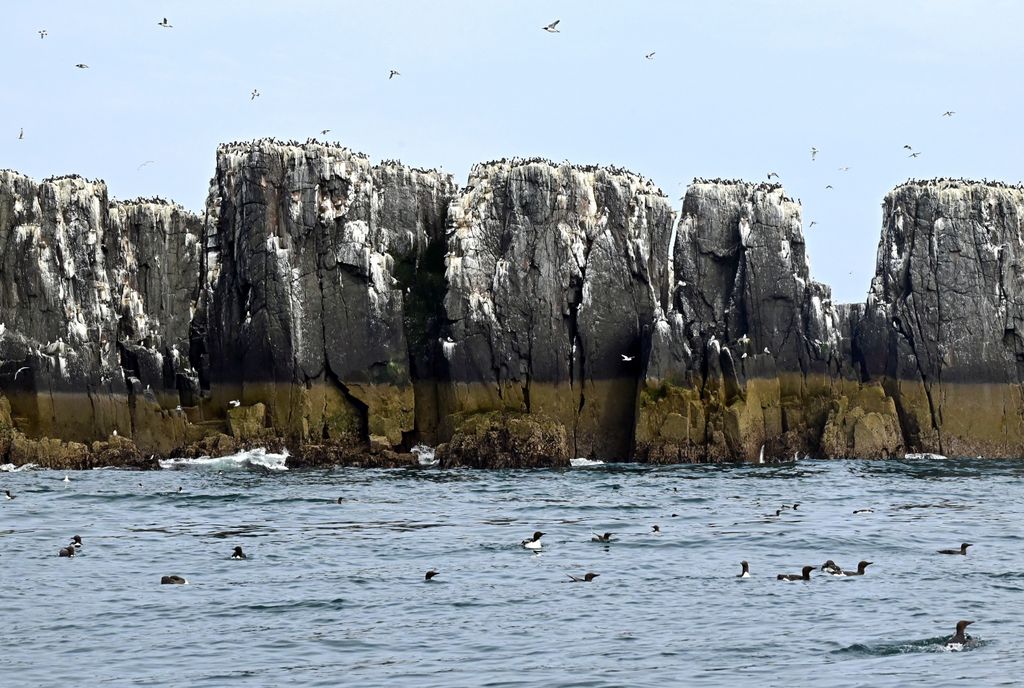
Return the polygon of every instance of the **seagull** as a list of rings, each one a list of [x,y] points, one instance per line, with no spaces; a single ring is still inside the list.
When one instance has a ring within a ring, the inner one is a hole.
[[[434,569],[430,569],[425,574],[425,580],[430,581],[434,577],[440,573],[440,572]]]
[[[325,129],[320,131],[320,134],[325,136],[326,135],[332,130],[329,129]]]
[[[750,340],[747,334],[745,332],[737,341],[741,344],[745,346],[745,345],[749,344]]]
[[[657,52],[651,52],[645,55],[645,59],[649,60],[653,60],[656,53]]]
[[[826,190],[830,190],[834,188],[833,187],[832,185],[826,185]]]
[[[815,146],[810,149],[812,160],[813,162],[816,158],[816,156],[819,151]]]
[[[921,154],[921,152],[912,152],[908,157],[912,158],[916,158],[920,156]]]
[[[44,39],[48,34],[47,30],[43,29],[45,30],[40,30],[36,32],[40,35],[40,39]]]
[[[741,354],[741,359],[743,359],[747,358],[748,354],[745,352]]]
[[[571,582],[592,582],[594,578],[598,577],[601,574],[592,573],[588,572],[582,577],[575,576],[571,574],[567,574],[571,580]]]
[[[771,353],[768,347],[764,347],[763,351],[765,354],[769,354]]]
[[[66,473],[64,477],[63,482],[68,483],[70,482],[70,479],[68,474]]]
[[[166,17],[164,17],[161,22],[158,23],[158,26],[160,26],[164,28],[173,28],[173,26],[171,25]]]
[[[956,114],[955,111],[947,111],[943,113],[944,118],[945,117],[950,117]]]
[[[241,403],[239,400],[230,400],[229,403],[231,407],[236,408],[240,407]]]
[[[778,178],[780,178],[778,174],[774,172],[769,172],[767,176],[767,179]]]
[[[82,63],[80,63],[75,65],[76,68],[83,69],[88,69],[89,65]]]
[[[622,361],[625,362],[629,362],[633,360],[634,360],[635,356],[628,356],[625,354],[621,354]]]
[[[183,410],[183,408],[180,404],[176,406],[175,410],[176,412],[181,413]]]
[[[557,27],[561,20],[557,20],[542,28],[546,31],[550,33],[560,33]]]
[[[396,76],[401,76],[400,72],[394,69],[389,70],[389,75],[388,79],[390,80]]]
[[[31,369],[27,366],[23,366],[16,371],[13,379],[17,379],[18,375],[22,372]]]
[[[147,160],[137,166],[137,171],[141,170],[142,168],[154,163],[155,161],[151,160]]]
[[[251,94],[251,100],[253,100],[261,95],[257,89],[253,89],[252,93]]]

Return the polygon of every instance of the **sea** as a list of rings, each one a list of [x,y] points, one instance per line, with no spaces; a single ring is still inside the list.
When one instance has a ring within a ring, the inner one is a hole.
[[[951,459],[927,455],[898,460],[812,460],[768,465],[652,466],[578,460],[567,470],[441,470],[432,463],[430,449],[420,448],[421,467],[409,469],[286,470],[285,456],[257,450],[219,459],[169,461],[161,471],[94,470],[69,473],[3,466],[0,483],[15,499],[0,498],[0,683],[4,686],[699,686],[1012,686],[1024,680],[1024,460]],[[850,570],[862,559],[873,562],[862,577],[831,577],[816,569],[808,582],[776,579],[830,559]],[[972,642],[957,652],[944,645],[959,619],[972,620]],[[57,557],[75,534],[84,542],[76,557]],[[539,554],[520,546],[535,530],[544,532]],[[937,553],[973,542],[966,556]],[[167,575],[183,576],[188,585],[161,585]],[[610,543],[593,542],[594,533],[614,532]],[[749,561],[751,577],[737,578],[742,560]],[[231,560],[233,547],[241,545],[248,559]],[[589,571],[599,574],[592,582],[572,582]]]

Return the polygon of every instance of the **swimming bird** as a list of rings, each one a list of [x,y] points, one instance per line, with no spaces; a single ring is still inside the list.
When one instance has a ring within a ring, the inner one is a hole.
[[[866,561],[861,561],[858,563],[858,567],[856,571],[846,570],[842,570],[841,573],[842,576],[864,576],[866,567],[872,564],[874,562]]]
[[[389,75],[388,79],[390,80],[394,78],[396,76],[401,76],[400,72],[394,69],[389,70]]]
[[[816,156],[819,151],[815,146],[810,149],[812,160],[813,162],[816,158]]]
[[[425,572],[425,581],[429,581],[440,573],[439,571],[432,569]]]
[[[158,23],[158,26],[160,26],[164,28],[173,28],[173,25],[171,25],[166,17],[164,17],[161,22]]]
[[[652,533],[660,533],[661,531],[660,526],[658,525],[652,525]]]
[[[83,69],[89,69],[89,65],[82,63],[80,63],[75,65],[76,68]]]
[[[11,493],[9,489],[8,489],[6,490],[5,491],[5,498],[8,500],[12,500],[16,498],[16,496]]]
[[[745,352],[741,354],[741,359],[743,359],[747,358],[748,355],[747,352]]]
[[[765,514],[765,518],[776,518],[780,516],[782,512],[782,509],[778,509],[773,513],[775,514]]]
[[[48,34],[47,30],[43,29],[36,32],[40,35],[40,39],[44,39]]]
[[[944,117],[950,117],[956,114],[955,111],[945,111],[943,114]]]
[[[656,53],[657,52],[651,52],[645,55],[645,59],[649,60],[653,60]]]
[[[527,549],[536,550],[542,549],[542,544],[539,539],[546,533],[535,531],[531,539],[527,539],[521,542],[521,546]]]
[[[798,501],[797,503],[793,503],[792,505],[783,504],[781,508],[783,509],[787,509],[798,510],[800,504]]]
[[[747,561],[742,561],[741,564],[742,569],[741,573],[736,576],[742,578],[749,578],[750,576],[749,570],[749,566]]]
[[[258,97],[260,97],[260,93],[257,89],[253,89],[251,93],[251,101]]]
[[[70,546],[74,546],[76,549],[82,547],[82,538],[78,535],[74,535],[69,544]]]
[[[612,541],[613,532],[607,532],[603,534],[594,534],[592,538],[592,542],[602,542],[606,543]]]
[[[571,580],[571,582],[592,582],[594,578],[598,577],[600,574],[588,572],[582,577],[575,576],[571,574],[567,574]]]
[[[810,580],[810,573],[816,567],[812,566],[803,566],[801,574],[780,574],[777,576],[777,580],[788,581],[798,581],[802,580],[805,581]]]
[[[938,553],[944,554],[955,555],[967,555],[967,547],[973,546],[972,543],[962,543],[959,549],[944,549],[938,550]]]
[[[247,559],[247,555],[243,551],[241,546],[235,546],[232,554],[230,558],[233,560],[242,560]]]
[[[70,479],[68,474],[65,474],[63,481],[63,482],[67,483],[70,482]]]
[[[240,407],[241,403],[239,400],[229,400],[229,405],[234,408],[236,408]]]
[[[58,557],[65,557],[69,558],[74,557],[76,553],[75,548],[73,544],[69,544],[69,545],[59,550]]]
[[[854,514],[870,513],[874,513],[874,509],[872,508],[860,508],[862,509],[857,509],[852,512]]]
[[[29,366],[24,366],[18,369],[17,369],[14,375],[14,376],[15,381],[20,373],[30,369]]]
[[[952,649],[961,649],[974,639],[971,636],[965,633],[966,627],[975,621],[959,620],[956,626],[956,632],[946,643],[946,647]]]
[[[161,584],[172,584],[181,585],[188,584],[188,581],[184,578],[180,576],[174,575],[168,576],[161,576]]]
[[[629,356],[625,354],[621,354],[622,361],[625,362],[630,362],[634,360],[635,356]]]
[[[821,571],[828,573],[834,576],[839,576],[843,575],[842,569],[832,560],[827,560],[820,568]]]
[[[542,28],[545,31],[551,33],[560,33],[557,27],[561,20],[557,20]]]

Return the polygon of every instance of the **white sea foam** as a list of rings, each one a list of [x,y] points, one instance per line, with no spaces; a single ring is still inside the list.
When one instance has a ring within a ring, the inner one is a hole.
[[[905,455],[905,459],[915,460],[922,459],[927,460],[936,459],[940,459],[944,460],[948,458],[943,455],[932,453],[909,453]]]
[[[201,468],[210,468],[218,470],[228,470],[241,468],[258,467],[276,471],[287,470],[286,461],[289,455],[287,452],[278,454],[269,452],[264,447],[220,457],[175,458],[158,461],[162,469]]]
[[[586,467],[604,465],[605,461],[596,460],[592,460],[585,458],[579,457],[581,458],[576,458],[570,459],[570,463],[572,467]]]
[[[435,448],[429,446],[424,444],[420,444],[411,448],[410,452],[416,455],[419,463],[422,466],[435,466],[440,462],[435,456]]]
[[[16,466],[10,462],[6,464],[0,464],[0,472],[17,472],[36,469],[38,466],[32,463]]]

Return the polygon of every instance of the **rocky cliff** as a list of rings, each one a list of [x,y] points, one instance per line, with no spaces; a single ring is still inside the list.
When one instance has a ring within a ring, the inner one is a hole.
[[[656,462],[754,460],[759,456],[891,456],[913,451],[1010,456],[1024,452],[1024,347],[1019,262],[1024,191],[998,184],[939,181],[906,183],[886,197],[876,273],[865,304],[834,305],[829,288],[810,278],[799,206],[778,185],[695,179],[677,212],[653,182],[626,170],[516,159],[476,165],[460,191],[449,174],[370,159],[336,145],[263,140],[220,146],[204,218],[160,199],[112,202],[104,184],[71,176],[37,182],[11,171],[0,173],[0,461],[74,467],[107,464],[153,467],[155,456],[228,452],[253,444],[286,445],[295,465],[411,463],[414,443],[437,444],[442,464],[498,467],[564,465],[571,456]]]

